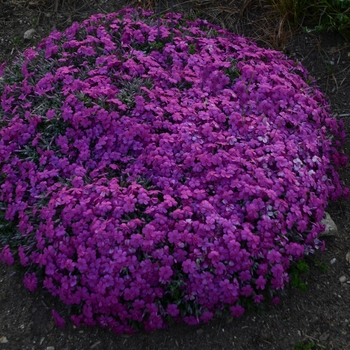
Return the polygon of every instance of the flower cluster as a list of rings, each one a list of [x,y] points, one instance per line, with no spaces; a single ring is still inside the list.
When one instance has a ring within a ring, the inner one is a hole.
[[[320,223],[329,199],[335,200],[346,193],[336,169],[347,162],[340,148],[345,136],[341,122],[331,117],[328,104],[303,66],[272,50],[260,48],[250,41],[201,20],[187,22],[178,14],[166,15],[159,25],[152,13],[140,10],[126,9],[118,13],[95,15],[80,24],[76,23],[62,33],[54,30],[36,49],[28,49],[10,65],[1,67],[0,150],[0,202],[6,220],[16,224],[13,234],[0,233],[0,260],[11,265],[16,259],[25,267],[24,284],[31,292],[40,285],[70,307],[72,321],[76,324],[107,327],[118,333],[135,331],[135,324],[141,324],[149,331],[165,327],[169,318],[191,324],[209,321],[218,310],[228,310],[233,316],[241,316],[248,302],[259,303],[268,296],[278,300],[277,295],[289,280],[288,271],[290,264],[319,247],[318,235],[324,229]],[[66,321],[54,310],[53,317],[62,328]]]

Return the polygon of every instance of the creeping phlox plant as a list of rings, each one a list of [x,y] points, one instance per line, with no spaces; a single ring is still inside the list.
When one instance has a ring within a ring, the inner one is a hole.
[[[0,146],[2,230],[0,234],[1,260],[9,265],[18,260],[25,268],[24,284],[31,292],[40,286],[69,306],[71,320],[77,325],[102,325],[118,333],[133,332],[140,324],[149,331],[164,327],[171,320],[194,324],[210,320],[216,312],[227,311],[239,317],[249,305],[271,297],[274,302],[289,280],[288,269],[291,263],[322,246],[318,236],[323,229],[320,223],[329,199],[335,200],[346,193],[336,169],[347,162],[340,148],[344,135],[342,122],[331,117],[328,104],[303,67],[278,52],[257,47],[255,43],[200,20],[188,23],[178,14],[169,14],[159,21],[148,11],[127,9],[118,13],[95,15],[80,24],[75,23],[63,33],[55,31],[35,49],[28,49],[1,72]],[[52,312],[58,326],[64,326],[65,321],[57,311]]]

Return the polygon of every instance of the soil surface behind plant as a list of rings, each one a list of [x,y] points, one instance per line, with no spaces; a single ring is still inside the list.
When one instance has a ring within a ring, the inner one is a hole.
[[[350,265],[345,258],[350,249],[350,200],[329,204],[328,210],[338,227],[338,236],[326,238],[326,250],[306,259],[311,270],[302,277],[307,286],[306,292],[292,287],[287,288],[286,295],[278,306],[266,306],[262,312],[247,312],[242,318],[218,318],[207,324],[195,327],[184,325],[174,325],[165,330],[150,334],[142,332],[131,336],[117,336],[109,331],[98,328],[76,328],[69,322],[64,330],[54,326],[50,309],[60,310],[60,304],[41,290],[31,293],[25,289],[15,268],[0,264],[0,350],[39,349],[56,350],[101,349],[168,349],[204,350],[243,349],[251,350],[258,349],[331,349],[342,350],[350,349]],[[262,45],[269,46],[282,50],[292,58],[300,60],[317,80],[322,91],[328,95],[333,114],[344,119],[346,131],[350,135],[350,45],[338,34],[311,35],[297,29],[292,35],[276,33],[275,29],[279,19],[270,16],[270,9],[257,1],[214,1],[199,0],[192,0],[174,4],[174,10],[205,18],[238,33],[251,37]],[[118,10],[131,3],[125,0],[83,1],[38,1],[4,0],[0,2],[0,64],[5,61],[10,62],[18,52],[30,46],[34,46],[54,29],[62,30],[74,22],[88,18],[93,13],[106,13]],[[350,166],[342,171],[342,178],[350,187]],[[144,7],[151,7],[158,1],[152,0],[139,0]],[[35,28],[35,33],[28,39],[24,39],[24,32]],[[345,147],[348,156],[350,156],[350,137]],[[169,4],[163,4],[164,11],[168,8]]]

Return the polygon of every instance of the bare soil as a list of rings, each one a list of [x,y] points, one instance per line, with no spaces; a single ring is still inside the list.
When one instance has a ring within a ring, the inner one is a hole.
[[[203,350],[226,349],[271,349],[283,350],[302,349],[330,349],[343,350],[350,349],[350,266],[346,260],[346,255],[350,250],[350,200],[329,204],[328,210],[338,227],[338,236],[326,238],[326,250],[308,259],[311,271],[302,278],[307,285],[306,292],[289,286],[286,291],[286,296],[278,306],[266,306],[263,312],[247,313],[239,319],[221,318],[197,327],[174,325],[168,329],[150,334],[142,332],[131,336],[117,336],[109,331],[98,328],[75,328],[70,322],[64,330],[54,326],[51,314],[51,308],[60,309],[59,303],[41,290],[31,293],[25,289],[15,268],[0,264],[0,350],[39,349],[56,350],[101,349],[157,349],[199,349]],[[340,35],[328,33],[320,35],[305,34],[301,28],[291,33],[278,31],[279,19],[273,17],[262,1],[224,1],[191,0],[173,4],[175,11],[182,11],[206,18],[240,34],[251,37],[262,45],[269,46],[282,50],[291,57],[300,60],[317,80],[322,91],[328,95],[334,115],[345,120],[346,132],[350,135],[350,46]],[[10,62],[18,52],[35,45],[53,29],[62,30],[73,22],[85,19],[93,13],[116,11],[131,3],[126,0],[77,1],[59,0],[44,1],[0,0],[0,64],[5,61]],[[342,179],[350,186],[350,166],[342,171]],[[157,0],[139,0],[140,6],[153,7]],[[24,33],[31,28],[36,30],[32,39],[24,39]],[[350,157],[350,137],[344,149]],[[164,3],[162,10],[166,11],[170,5]],[[338,280],[345,275],[345,283]]]

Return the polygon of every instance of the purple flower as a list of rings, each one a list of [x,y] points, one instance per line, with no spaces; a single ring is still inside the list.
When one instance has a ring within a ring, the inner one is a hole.
[[[23,247],[21,245],[18,249],[18,255],[22,265],[25,266],[27,266],[29,262],[29,259],[26,254]]]
[[[263,289],[265,289],[266,281],[263,277],[264,276],[259,276],[258,279],[256,279],[255,283],[257,287],[257,289],[265,290]]]
[[[117,333],[134,332],[134,323],[141,323],[149,331],[166,327],[167,316],[192,324],[209,321],[218,309],[229,308],[235,317],[244,313],[241,297],[259,304],[264,299],[260,291],[268,288],[272,296],[289,282],[288,270],[292,262],[323,246],[318,237],[323,228],[321,223],[328,201],[348,194],[336,169],[348,160],[341,148],[345,138],[343,124],[331,116],[327,101],[303,67],[278,52],[261,48],[249,40],[232,34],[201,20],[192,23],[183,20],[180,14],[167,15],[157,23],[150,12],[128,8],[118,13],[94,15],[81,23],[75,23],[62,33],[54,31],[35,49],[27,49],[15,63],[0,66],[0,85],[2,125],[0,131],[0,199],[5,217],[14,227],[14,242],[6,229],[0,236],[0,260],[11,265],[17,259],[25,267],[24,284],[31,291],[40,284],[35,272],[38,268],[43,274],[42,287],[68,305],[78,305],[76,315],[70,315],[73,324],[108,327]],[[58,326],[64,326],[64,319],[53,309],[53,316]],[[24,79],[11,84],[19,65]],[[162,39],[162,46],[157,41],[158,33]]]
[[[26,288],[30,291],[33,292],[36,290],[38,283],[38,281],[35,273],[31,273],[29,274],[25,274],[24,278],[23,279],[23,283]]]
[[[175,304],[169,304],[167,307],[166,312],[173,317],[175,317],[179,315],[180,311],[178,308],[179,307]]]
[[[209,322],[213,317],[215,315],[211,312],[205,312],[201,315],[200,320],[205,323]]]
[[[242,271],[239,276],[239,278],[242,282],[249,281],[251,278],[252,277],[250,272],[248,271]]]
[[[304,253],[304,248],[302,245],[292,242],[286,245],[286,250],[287,254],[289,254],[298,258],[298,257],[302,257]]]
[[[279,251],[274,250],[270,250],[267,255],[267,258],[271,264],[275,263],[279,263],[281,260],[281,253],[277,252]]]
[[[173,272],[170,266],[161,266],[159,270],[160,282],[162,283],[166,283],[170,281],[170,278],[173,274]]]
[[[231,315],[235,317],[239,317],[242,316],[245,310],[241,305],[235,305],[237,306],[232,306],[230,307]]]
[[[264,296],[260,294],[256,294],[258,295],[255,295],[253,299],[254,299],[254,302],[258,304],[261,303],[261,302],[264,298]]]
[[[195,326],[199,324],[200,320],[197,318],[193,316],[185,316],[183,319],[188,325]]]
[[[66,321],[61,317],[57,311],[53,310],[51,311],[52,315],[52,316],[57,327],[61,328],[65,328]]]
[[[253,292],[253,288],[249,285],[245,286],[244,285],[241,289],[241,294],[244,296],[249,297]]]
[[[274,297],[276,298],[273,298],[272,302],[274,305],[278,305],[280,302],[280,298],[278,297]]]
[[[196,270],[196,263],[192,261],[189,258],[182,263],[182,267],[184,272],[189,274],[193,274]]]
[[[14,259],[9,247],[9,245],[6,245],[2,250],[0,254],[0,261],[8,265],[12,265],[14,263]]]

